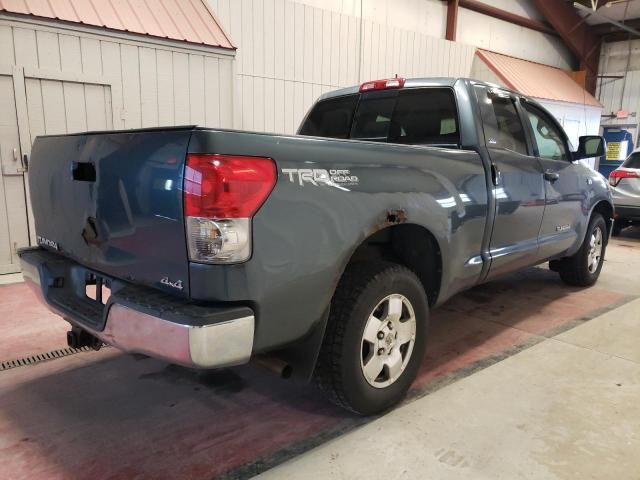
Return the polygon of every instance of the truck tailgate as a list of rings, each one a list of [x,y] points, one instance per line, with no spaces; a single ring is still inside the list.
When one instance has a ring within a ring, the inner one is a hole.
[[[188,262],[183,215],[182,183],[186,154],[193,127],[79,134],[75,135],[39,137],[34,143],[29,174],[30,189],[38,244],[56,251],[100,273],[122,279],[157,287],[178,294],[188,295]]]

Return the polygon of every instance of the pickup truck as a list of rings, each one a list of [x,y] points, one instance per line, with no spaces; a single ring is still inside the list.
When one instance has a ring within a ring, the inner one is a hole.
[[[191,126],[38,137],[33,145],[29,179],[38,246],[20,250],[24,278],[51,309],[71,324],[68,340],[73,347],[109,345],[197,369],[217,368],[257,361],[293,379],[316,382],[334,402],[363,416],[384,411],[402,399],[416,375],[425,354],[429,311],[458,292],[516,270],[547,262],[568,285],[592,286],[601,272],[614,209],[607,180],[578,160],[603,154],[603,140],[596,136],[582,136],[575,152],[557,120],[532,99],[494,85],[466,79],[391,79],[374,81],[325,94],[313,105],[295,136],[205,128]]]

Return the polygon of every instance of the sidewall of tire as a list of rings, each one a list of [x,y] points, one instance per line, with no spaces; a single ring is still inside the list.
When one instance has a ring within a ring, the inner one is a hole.
[[[608,230],[604,218],[599,214],[594,214],[589,224],[582,246],[575,255],[562,261],[560,272],[561,278],[567,283],[571,285],[582,286],[590,286],[596,283],[603,266],[608,240],[607,234]],[[600,262],[596,271],[592,273],[589,271],[587,261],[590,248],[590,239],[593,232],[598,225],[601,229],[603,238],[603,242]]]
[[[589,284],[594,284],[599,276],[604,263],[605,254],[608,241],[607,235],[608,231],[604,218],[598,214],[591,220],[587,233],[587,237],[585,238],[584,249],[581,260],[583,265],[585,275]],[[602,245],[601,256],[598,267],[594,273],[591,273],[588,268],[587,259],[590,247],[590,239],[593,232],[599,225],[602,235]]]
[[[350,319],[345,332],[342,355],[342,382],[344,386],[344,393],[348,397],[353,409],[365,415],[386,410],[401,400],[415,378],[423,360],[426,345],[429,311],[426,295],[417,277],[407,270],[393,270],[391,275],[381,276],[379,281],[371,282],[362,293],[351,310]],[[413,307],[416,319],[416,338],[408,365],[397,380],[386,388],[376,388],[369,384],[363,374],[361,364],[361,346],[363,331],[370,314],[380,301],[390,294],[400,294],[405,296]]]

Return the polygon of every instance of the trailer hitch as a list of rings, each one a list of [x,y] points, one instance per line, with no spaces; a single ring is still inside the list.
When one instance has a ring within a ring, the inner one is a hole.
[[[86,331],[77,327],[72,327],[72,329],[67,332],[67,343],[69,347],[76,349],[80,349],[86,347],[90,348],[97,351],[103,346],[103,342],[99,339],[92,335]]]

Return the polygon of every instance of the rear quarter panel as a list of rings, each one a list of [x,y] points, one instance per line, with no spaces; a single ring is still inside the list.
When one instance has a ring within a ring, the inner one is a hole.
[[[368,237],[386,225],[387,211],[402,211],[406,222],[422,226],[430,231],[437,241],[442,254],[443,274],[439,302],[476,282],[482,267],[479,259],[487,215],[486,177],[481,159],[476,152],[308,137],[291,137],[227,131],[197,130],[193,134],[189,149],[191,153],[214,153],[272,157],[277,164],[278,180],[274,190],[253,219],[253,256],[247,263],[230,266],[215,266],[192,263],[190,267],[191,293],[193,297],[210,300],[249,302],[258,313],[254,351],[268,350],[303,337],[325,315],[336,285],[353,252]],[[290,169],[348,170],[358,180],[350,184],[334,186],[300,180],[298,173],[291,173]]]

